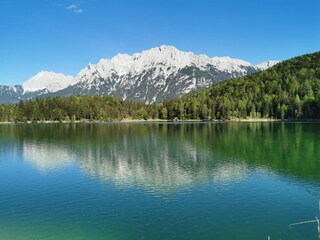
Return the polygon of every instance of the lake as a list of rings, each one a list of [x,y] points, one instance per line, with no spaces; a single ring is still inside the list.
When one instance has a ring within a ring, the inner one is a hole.
[[[149,239],[158,240],[215,239],[238,240],[276,239],[317,239],[317,231],[316,224],[301,225],[290,229],[288,225],[295,222],[314,219],[319,213],[318,203],[320,196],[320,123],[219,123],[157,124],[54,124],[0,125],[0,239],[43,240],[118,239],[122,240]]]

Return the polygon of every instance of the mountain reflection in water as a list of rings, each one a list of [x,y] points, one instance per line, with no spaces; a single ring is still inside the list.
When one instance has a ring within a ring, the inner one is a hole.
[[[320,148],[318,148],[320,141],[317,137],[320,127],[316,124],[248,123],[238,124],[78,124],[1,126],[1,141],[5,143],[13,136],[17,139],[25,160],[42,172],[47,172],[61,170],[69,166],[78,165],[89,175],[107,181],[111,181],[120,186],[130,186],[135,185],[155,191],[164,192],[169,192],[181,187],[203,182],[217,181],[227,184],[243,180],[251,170],[275,172],[310,180],[318,180],[320,167]]]

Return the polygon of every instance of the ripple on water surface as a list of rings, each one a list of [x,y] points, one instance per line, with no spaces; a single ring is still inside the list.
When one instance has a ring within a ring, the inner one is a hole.
[[[242,124],[149,124],[43,125],[0,125],[0,239],[173,239],[265,239],[269,235],[274,239],[316,239],[317,234],[315,225],[302,226],[292,229],[287,228],[290,223],[311,219],[317,214],[320,195],[320,152],[318,135],[320,131],[320,124],[311,124],[246,123]]]

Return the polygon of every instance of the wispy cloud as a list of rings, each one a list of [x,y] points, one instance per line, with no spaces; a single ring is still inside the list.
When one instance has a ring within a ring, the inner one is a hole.
[[[64,9],[66,9],[75,13],[79,14],[83,12],[83,9],[79,8],[77,5],[73,4],[68,6]]]

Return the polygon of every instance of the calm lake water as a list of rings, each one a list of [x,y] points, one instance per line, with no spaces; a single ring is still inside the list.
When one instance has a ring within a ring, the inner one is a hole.
[[[105,239],[133,240],[138,239],[169,240],[204,239],[249,240],[266,239],[270,235],[272,239],[292,240],[317,239],[317,229],[315,224],[304,225],[289,229],[288,225],[295,222],[312,219],[319,214],[318,203],[320,196],[320,124],[314,123],[217,123],[213,124],[88,124],[0,125],[0,239],[20,240],[57,240]]]

